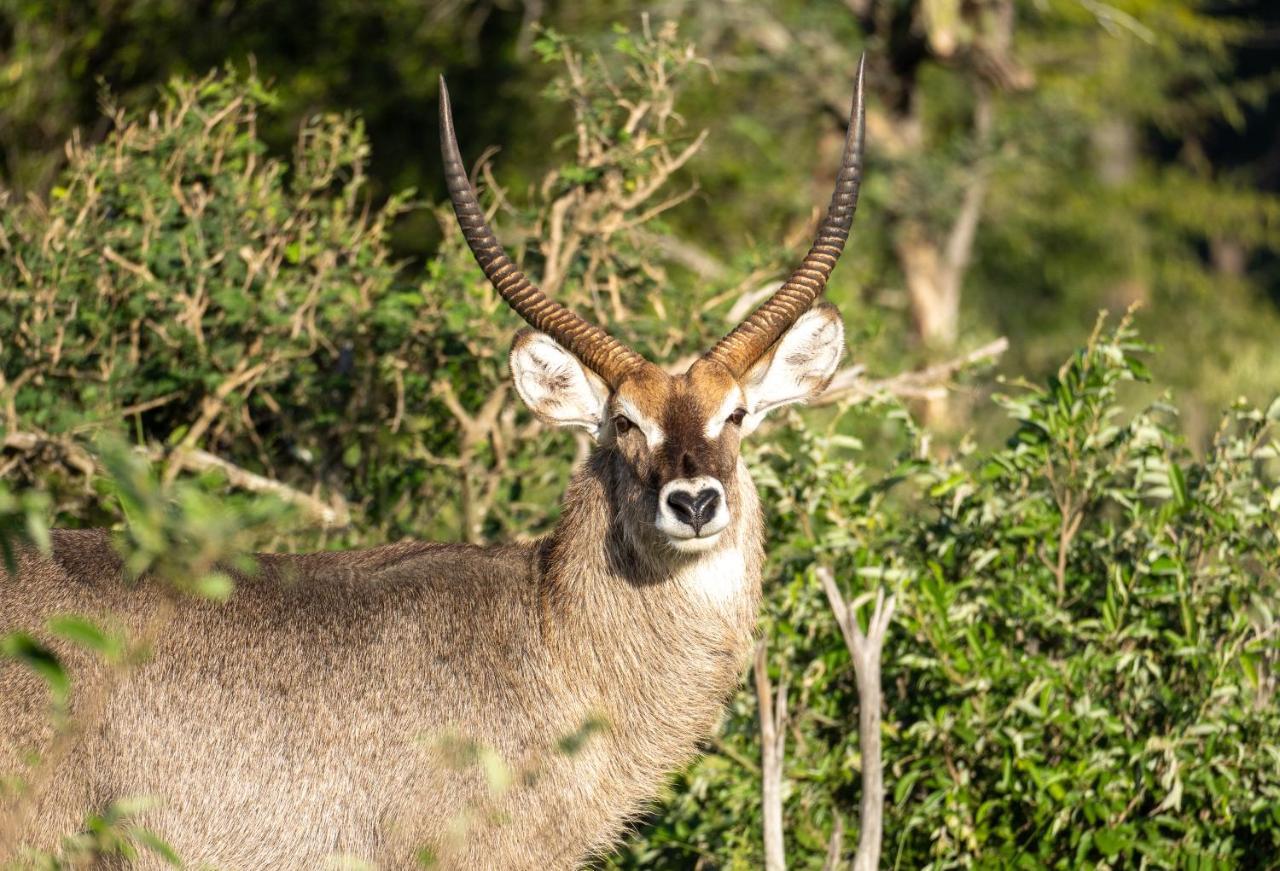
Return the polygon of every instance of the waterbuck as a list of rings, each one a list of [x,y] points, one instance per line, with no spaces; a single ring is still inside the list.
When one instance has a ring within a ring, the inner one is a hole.
[[[842,320],[832,305],[818,302],[849,234],[859,192],[864,124],[860,65],[842,163],[829,208],[806,258],[775,294],[680,375],[671,375],[542,293],[513,264],[487,224],[463,165],[442,80],[440,129],[446,181],[458,222],[480,267],[498,292],[530,326],[515,337],[509,369],[522,400],[543,422],[586,428],[596,444],[568,485],[558,526],[538,542],[487,547],[410,541],[357,552],[262,556],[225,604],[168,597],[156,581],[127,585],[109,537],[104,531],[57,531],[50,556],[22,553],[17,576],[0,582],[0,632],[41,627],[55,613],[107,616],[138,632],[163,608],[167,618],[147,660],[118,677],[110,693],[93,690],[106,676],[93,657],[50,640],[74,674],[76,739],[34,776],[25,766],[52,741],[47,692],[36,676],[14,664],[0,664],[0,772],[29,775],[32,786],[15,818],[0,823],[0,865],[24,847],[47,849],[116,797],[146,795],[157,800],[138,820],[174,846],[189,867],[240,869],[320,868],[333,856],[354,856],[386,868],[414,867],[425,854],[449,869],[573,868],[612,845],[672,771],[693,758],[740,679],[752,640],[760,591],[764,536],[760,505],[738,447],[771,409],[820,394],[836,370],[844,345]]]

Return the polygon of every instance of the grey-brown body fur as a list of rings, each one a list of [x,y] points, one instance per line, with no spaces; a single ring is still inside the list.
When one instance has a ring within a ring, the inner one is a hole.
[[[420,848],[431,847],[449,868],[571,868],[610,844],[652,797],[669,771],[690,759],[717,722],[724,700],[737,684],[751,641],[760,587],[762,528],[755,492],[741,463],[728,482],[735,521],[714,552],[677,554],[652,530],[653,496],[607,446],[575,474],[556,532],[538,543],[490,548],[406,542],[360,552],[262,557],[257,575],[241,579],[227,604],[182,600],[146,663],[127,673],[71,754],[50,775],[29,816],[25,841],[46,849],[116,797],[149,795],[160,803],[140,820],[170,842],[192,868],[317,868],[338,853],[391,868],[413,867]],[[137,631],[154,614],[160,595],[152,585],[126,586],[108,535],[99,531],[55,532],[52,558],[23,555],[19,574],[0,583],[0,632],[40,627],[51,614],[111,615]],[[29,671],[0,664],[0,772],[20,769],[23,753],[49,742],[48,692]],[[509,786],[487,782],[482,766],[447,759],[447,736],[473,741],[504,759],[513,777]],[[63,646],[81,702],[102,675],[90,657]],[[592,720],[605,724],[577,752],[565,753],[556,745]]]

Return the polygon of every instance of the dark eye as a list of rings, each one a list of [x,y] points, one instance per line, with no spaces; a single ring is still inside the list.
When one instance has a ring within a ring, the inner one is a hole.
[[[622,435],[630,431],[633,426],[633,422],[623,415],[617,415],[614,419],[614,423],[617,434]]]
[[[743,422],[747,413],[746,409],[740,407],[735,409],[727,419],[728,421],[736,426],[740,426]]]

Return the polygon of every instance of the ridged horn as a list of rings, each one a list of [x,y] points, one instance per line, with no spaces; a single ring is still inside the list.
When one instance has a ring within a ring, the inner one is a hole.
[[[550,336],[612,387],[616,387],[627,375],[646,365],[647,361],[599,328],[548,297],[518,269],[506,253],[487,223],[463,164],[456,138],[447,88],[442,75],[440,81],[440,135],[445,177],[454,212],[470,249],[485,275],[504,300],[532,327]]]
[[[705,359],[720,363],[740,378],[821,295],[845,245],[856,209],[861,180],[865,131],[864,82],[865,54],[858,64],[852,108],[841,167],[826,215],[818,228],[815,240],[801,264],[781,287],[745,320],[704,355]]]

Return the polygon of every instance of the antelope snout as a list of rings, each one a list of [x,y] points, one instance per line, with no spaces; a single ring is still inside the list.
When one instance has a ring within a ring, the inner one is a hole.
[[[720,499],[720,494],[716,489],[708,487],[701,490],[695,494],[691,494],[684,490],[674,490],[667,498],[667,505],[678,520],[690,526],[698,532],[715,513]]]
[[[723,487],[718,480],[704,475],[694,478],[675,479],[663,487],[659,494],[657,527],[668,536],[673,546],[682,551],[695,551],[704,549],[712,544],[730,520]]]

